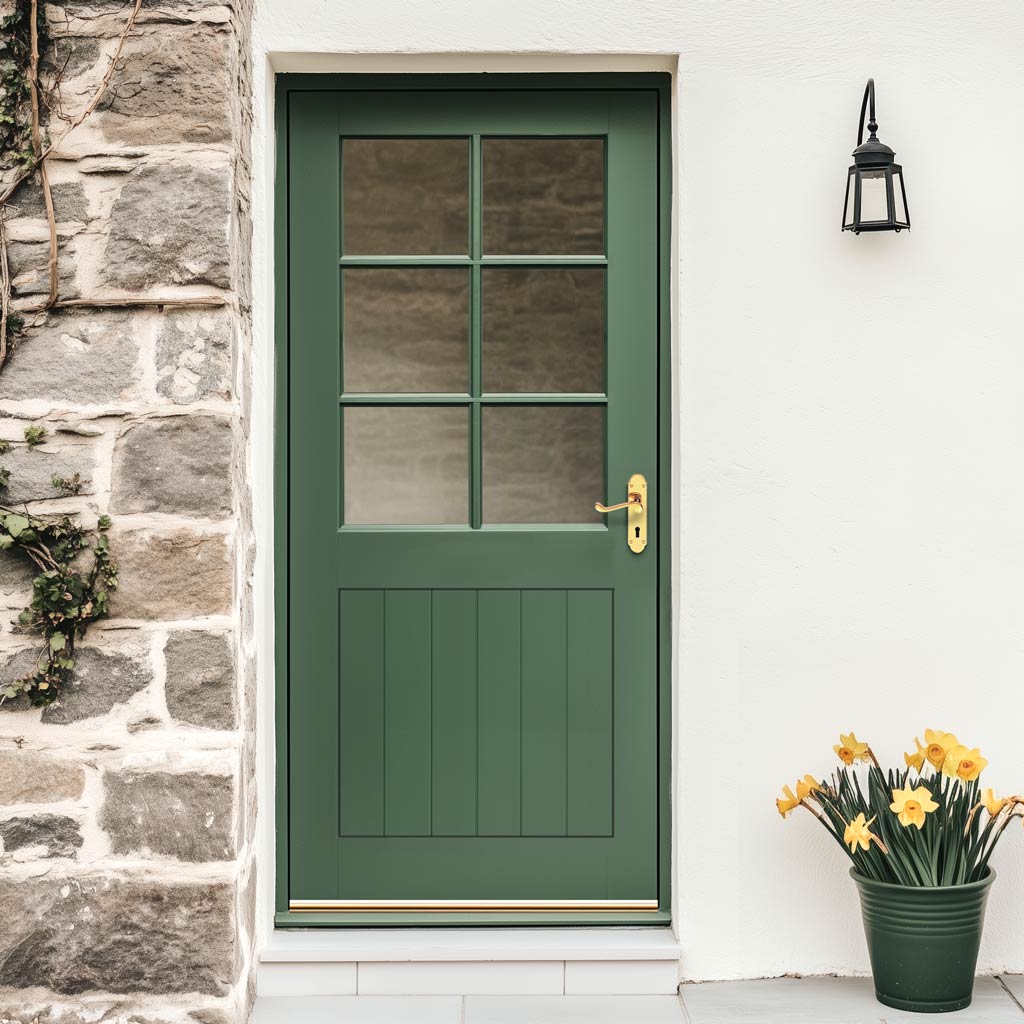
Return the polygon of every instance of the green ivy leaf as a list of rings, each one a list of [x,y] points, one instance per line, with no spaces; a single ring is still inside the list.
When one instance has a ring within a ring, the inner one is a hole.
[[[16,514],[9,514],[4,521],[4,525],[9,534],[16,539],[30,526],[30,522],[26,517]]]
[[[57,652],[63,650],[66,645],[66,638],[62,633],[57,633],[50,637],[49,645],[51,652]]]

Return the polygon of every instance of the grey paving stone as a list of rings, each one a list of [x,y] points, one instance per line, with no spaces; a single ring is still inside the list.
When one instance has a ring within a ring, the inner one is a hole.
[[[300,1021],[304,1024],[463,1024],[461,1013],[461,996],[427,996],[405,997],[379,996],[330,996],[326,997],[263,997],[258,999],[249,1024],[295,1024]]]
[[[690,1024],[844,1024],[893,1024],[897,1022],[922,1021],[922,1015],[889,1008],[877,1002],[871,978],[814,977],[799,979],[791,978],[684,985],[680,991]],[[973,1005],[950,1017],[958,1024],[1022,1024],[1024,1017],[995,977],[983,977],[976,981]]]
[[[465,1024],[686,1024],[679,1001],[675,996],[586,996],[468,996],[465,1002]]]

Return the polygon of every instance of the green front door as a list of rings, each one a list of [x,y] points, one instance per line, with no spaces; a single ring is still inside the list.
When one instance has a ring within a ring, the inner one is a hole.
[[[667,909],[659,900],[658,503],[659,276],[658,93],[649,89],[413,90],[363,88],[289,93],[287,116],[287,798],[289,923],[657,921]],[[636,509],[599,514],[594,502],[623,503],[632,474],[646,477],[647,546],[640,552]]]

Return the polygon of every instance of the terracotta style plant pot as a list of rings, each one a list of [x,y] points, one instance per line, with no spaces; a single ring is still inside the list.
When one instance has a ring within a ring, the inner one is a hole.
[[[851,869],[850,873],[859,890],[864,925],[877,999],[887,1006],[915,1012],[947,1012],[961,1009],[970,1005],[988,893],[996,873],[990,868],[986,876],[978,882],[946,887],[909,887],[871,880]]]

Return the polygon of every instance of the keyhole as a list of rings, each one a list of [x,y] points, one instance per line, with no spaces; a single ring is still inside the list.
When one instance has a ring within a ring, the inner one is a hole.
[[[640,528],[641,527],[637,526],[633,529],[635,529],[635,538],[638,539],[640,538]]]

